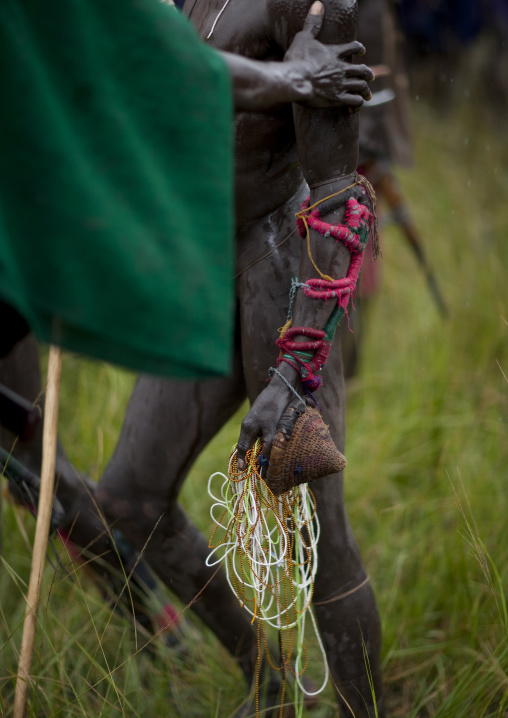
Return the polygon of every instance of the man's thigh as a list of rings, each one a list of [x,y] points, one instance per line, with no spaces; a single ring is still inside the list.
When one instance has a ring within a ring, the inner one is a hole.
[[[201,451],[242,403],[245,397],[245,390],[238,356],[235,360],[232,376],[211,381],[178,381],[142,376],[138,379],[129,403],[117,447],[100,481],[101,496],[115,497],[117,511],[122,514],[121,503],[126,513],[137,511],[147,514],[148,520],[173,505],[190,467]]]

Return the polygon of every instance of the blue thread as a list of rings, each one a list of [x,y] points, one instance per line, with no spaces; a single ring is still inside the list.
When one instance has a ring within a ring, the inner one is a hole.
[[[304,385],[303,386],[304,390],[308,397],[310,397],[320,412],[322,414],[322,410],[320,405],[316,399],[313,393]]]

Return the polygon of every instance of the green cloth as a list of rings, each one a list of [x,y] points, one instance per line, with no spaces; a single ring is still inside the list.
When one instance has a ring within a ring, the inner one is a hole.
[[[17,308],[40,339],[135,369],[178,377],[203,377],[229,372],[233,329],[233,114],[230,78],[221,56],[201,42],[189,23],[172,7],[155,0],[1,0],[0,7],[0,297]]]

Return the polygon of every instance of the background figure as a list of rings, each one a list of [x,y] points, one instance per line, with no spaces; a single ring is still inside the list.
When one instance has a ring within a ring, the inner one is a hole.
[[[437,0],[431,3],[424,0],[401,0],[396,5],[401,29],[404,35],[406,58],[414,93],[426,99],[433,107],[441,112],[451,110],[455,104],[471,97],[477,98],[488,109],[494,124],[499,125],[499,113],[506,112],[508,100],[508,91],[506,67],[508,60],[508,3],[504,0]]]
[[[358,38],[367,48],[366,60],[376,73],[376,78],[371,85],[374,98],[365,104],[360,117],[359,152],[359,171],[369,179],[376,192],[378,218],[382,227],[387,213],[393,210],[386,195],[386,189],[396,185],[392,170],[394,166],[409,167],[413,161],[410,125],[408,79],[404,66],[403,50],[394,9],[390,0],[359,0]],[[345,378],[350,379],[357,374],[362,350],[365,324],[368,320],[369,305],[379,290],[383,261],[374,262],[371,251],[367,251],[362,268],[359,291],[355,299],[356,311],[352,314],[350,323],[343,322],[340,329]]]
[[[414,90],[427,96],[436,107],[444,108],[450,104],[450,94],[454,89],[453,84],[456,80],[464,57],[481,29],[484,19],[482,3],[477,0],[439,0],[430,3],[425,0],[403,0],[397,5],[402,30],[406,39],[407,60]]]

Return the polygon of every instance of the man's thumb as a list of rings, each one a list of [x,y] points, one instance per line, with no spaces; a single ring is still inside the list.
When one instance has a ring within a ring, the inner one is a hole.
[[[313,37],[317,37],[321,28],[324,16],[324,5],[318,0],[316,0],[311,6],[302,29],[305,32],[309,32]]]

